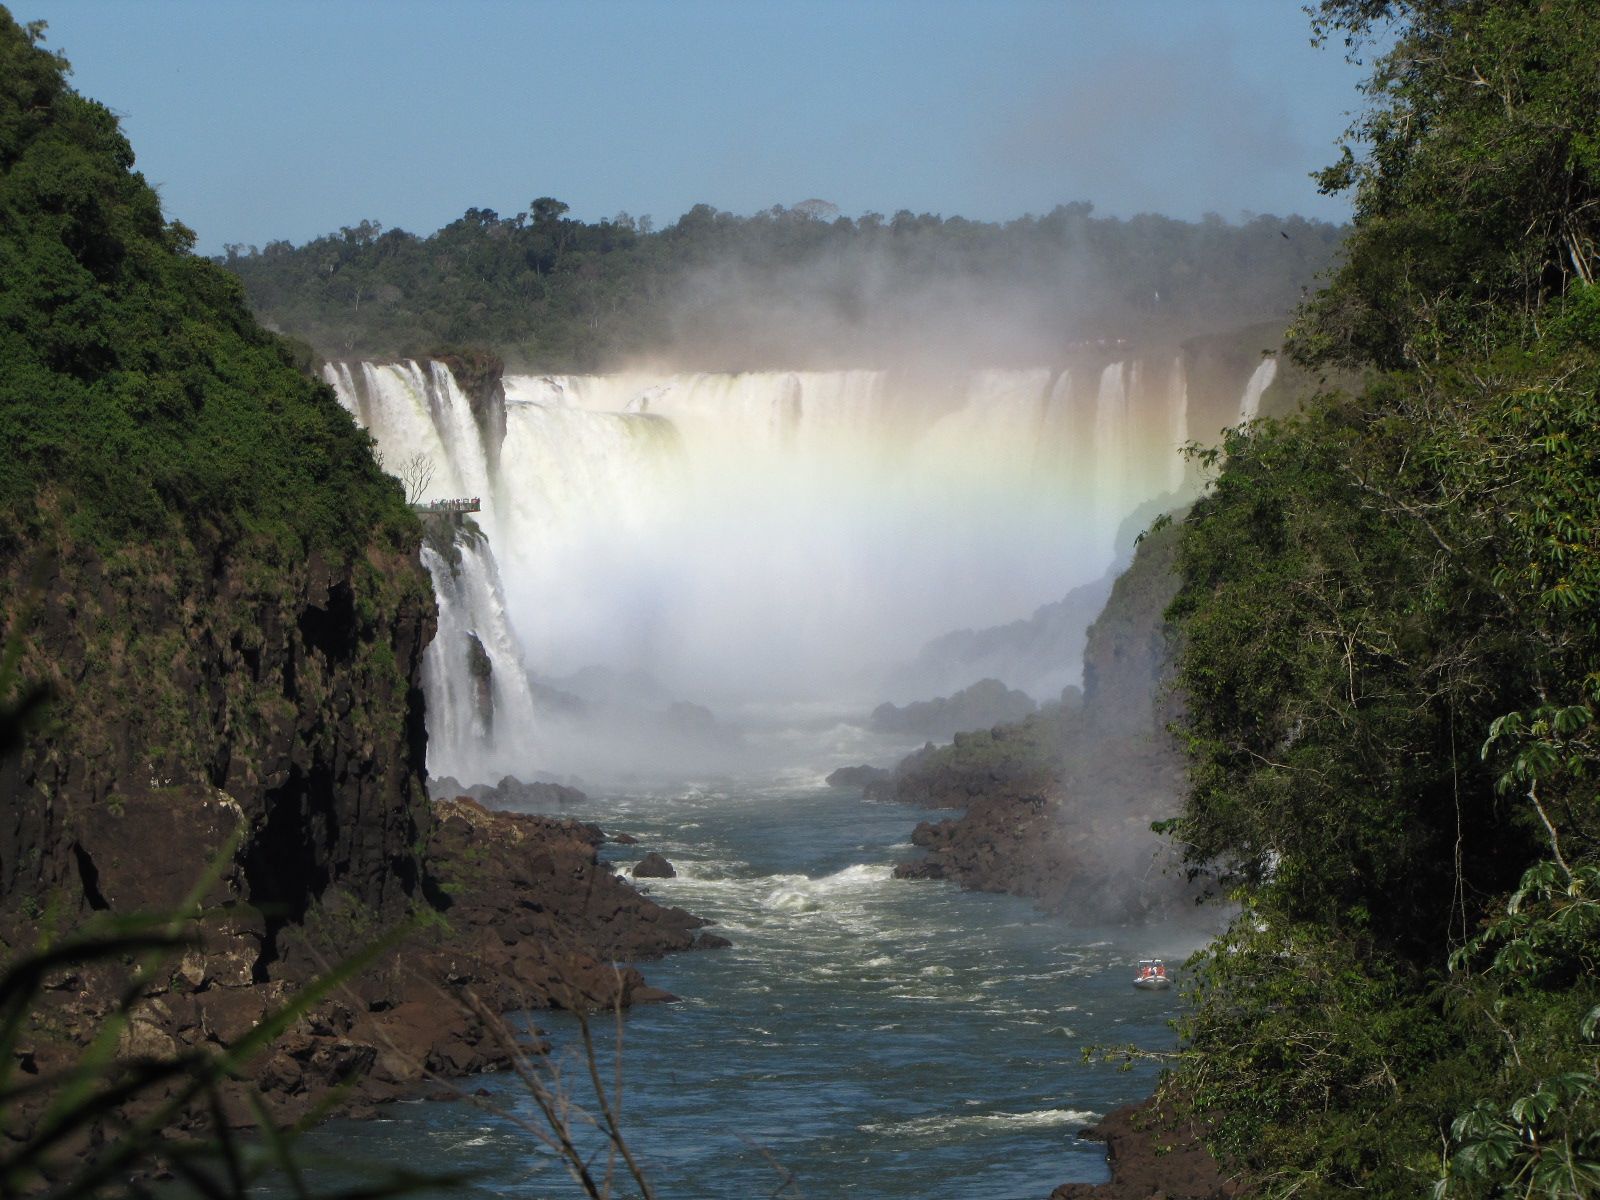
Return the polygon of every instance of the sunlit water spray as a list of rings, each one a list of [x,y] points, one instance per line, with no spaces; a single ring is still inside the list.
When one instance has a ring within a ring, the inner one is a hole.
[[[553,681],[594,665],[649,677],[670,695],[709,705],[723,715],[787,705],[866,710],[885,696],[885,672],[941,633],[1015,620],[1107,570],[1117,527],[1140,503],[1193,485],[1178,445],[1253,412],[1271,376],[1266,364],[1235,399],[1196,415],[1181,355],[1032,370],[986,370],[928,380],[879,371],[508,377],[502,414],[474,410],[441,363],[331,363],[325,373],[344,404],[371,431],[390,470],[423,454],[436,468],[424,498],[476,496],[487,542],[444,574],[438,556],[427,563],[452,610],[428,659],[430,772],[471,782],[562,767],[573,737],[543,737],[524,682],[529,673]],[[492,668],[496,717],[488,722],[471,704],[467,634],[475,636]]]

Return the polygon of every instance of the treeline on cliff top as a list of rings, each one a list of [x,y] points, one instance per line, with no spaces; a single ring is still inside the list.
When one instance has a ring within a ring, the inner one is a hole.
[[[164,218],[155,190],[133,168],[134,154],[109,110],[68,87],[66,60],[41,46],[42,24],[24,28],[0,8],[0,364],[0,421],[7,449],[0,461],[0,517],[8,550],[14,550],[44,503],[68,518],[77,536],[102,545],[203,528],[225,539],[261,534],[299,553],[311,547],[349,552],[366,543],[376,527],[407,521],[397,486],[373,466],[367,441],[324,387],[305,377],[284,340],[263,330],[251,315],[236,277],[191,252],[194,236],[181,223]]]
[[[1345,1194],[1568,1197],[1600,1195],[1600,724],[1600,135],[1600,25],[1589,0],[1324,0],[1313,12],[1315,33],[1367,53],[1379,37],[1393,45],[1373,60],[1365,105],[1323,187],[1353,193],[1357,217],[1330,284],[1302,309],[1289,338],[1302,364],[1364,371],[1363,387],[1310,399],[1299,417],[1236,429],[1212,461],[1216,483],[1183,525],[1176,604],[1192,788],[1172,827],[1194,862],[1225,866],[1244,912],[1201,960],[1174,1090],[1198,1107],[1225,1162],[1262,1196]]]
[[[1341,231],[1328,223],[1261,215],[1234,226],[1214,216],[1195,224],[1147,214],[1126,220],[1096,217],[1086,202],[1000,224],[903,212],[849,219],[821,200],[742,217],[701,204],[661,230],[626,215],[591,223],[570,218],[565,204],[545,196],[511,217],[477,208],[425,238],[367,220],[297,247],[278,240],[262,248],[231,246],[219,260],[242,279],[254,310],[271,326],[312,344],[326,357],[419,355],[441,344],[488,345],[518,369],[580,372],[649,358],[707,370],[889,365],[906,358],[951,357],[993,363],[1049,363],[1077,339],[1183,337],[1287,318],[1332,254]]]

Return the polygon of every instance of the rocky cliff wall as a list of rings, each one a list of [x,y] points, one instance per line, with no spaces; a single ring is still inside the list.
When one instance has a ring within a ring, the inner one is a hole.
[[[1088,628],[1084,648],[1084,719],[1099,736],[1156,737],[1176,715],[1178,700],[1169,687],[1173,663],[1171,635],[1164,613],[1176,594],[1175,560],[1178,524],[1184,512],[1176,513],[1160,527],[1142,537],[1128,567],[1116,578],[1104,608]]]
[[[435,620],[431,593],[413,551],[375,547],[346,562],[316,554],[289,562],[269,544],[204,545],[175,536],[158,545],[120,547],[108,552],[73,544],[69,529],[47,512],[43,531],[0,579],[8,611],[27,614],[17,625],[20,674],[51,685],[52,703],[20,755],[0,766],[0,786],[9,801],[0,830],[0,911],[125,909],[182,897],[130,875],[118,890],[108,890],[106,865],[113,857],[167,865],[196,878],[227,836],[238,840],[228,873],[235,899],[267,912],[263,961],[271,961],[274,929],[297,918],[329,887],[338,886],[366,905],[395,916],[420,893],[424,834],[430,821],[423,786],[425,735],[418,671]],[[200,798],[231,807],[239,818],[211,844],[172,839],[172,827]]]

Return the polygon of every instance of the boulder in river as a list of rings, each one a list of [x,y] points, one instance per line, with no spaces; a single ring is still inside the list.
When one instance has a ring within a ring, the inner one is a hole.
[[[672,878],[677,876],[676,870],[666,858],[657,852],[651,851],[633,867],[631,873],[636,878]]]
[[[436,800],[451,800],[464,795],[492,810],[537,813],[564,812],[587,801],[586,794],[575,788],[551,781],[524,782],[507,774],[495,785],[484,784],[464,785],[452,776],[435,777],[428,781],[429,795]]]

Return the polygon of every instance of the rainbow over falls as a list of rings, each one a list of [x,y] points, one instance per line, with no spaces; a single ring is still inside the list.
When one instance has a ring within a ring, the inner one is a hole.
[[[1276,368],[1273,358],[1199,371],[1186,352],[1117,356],[1082,352],[1062,366],[931,375],[871,370],[726,374],[632,371],[601,375],[508,376],[490,394],[468,397],[443,362],[332,362],[323,369],[343,404],[372,435],[387,466],[425,460],[433,472],[419,498],[479,497],[482,511],[443,546],[436,537],[422,551],[440,603],[439,631],[426,658],[430,774],[472,782],[551,771],[580,739],[550,734],[567,692],[599,680],[727,717],[850,712],[897,696],[894,670],[940,634],[1013,621],[1104,575],[1128,548],[1128,519],[1189,500],[1200,480],[1178,449],[1255,415]],[[1075,677],[1025,681],[1057,690]]]

